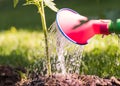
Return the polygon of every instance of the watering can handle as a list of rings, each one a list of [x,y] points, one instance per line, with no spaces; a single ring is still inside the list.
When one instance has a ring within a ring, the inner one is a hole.
[[[77,37],[78,35],[80,40],[78,43],[79,44],[83,44],[83,45],[88,43],[88,40],[92,38],[94,35],[99,34],[107,35],[111,33],[119,33],[120,35],[120,19],[118,19],[116,20],[118,21],[114,22],[110,20],[105,20],[99,19],[101,20],[90,20],[86,22],[77,28],[78,30],[71,32],[71,35],[68,35],[72,38],[75,39],[75,37],[72,37],[72,33],[75,33]]]
[[[111,32],[109,32],[108,24],[112,21],[110,20],[103,20],[99,19],[101,20],[90,20],[84,23],[78,27],[67,34],[70,38],[78,42],[76,43],[82,45],[83,45],[87,44],[89,39],[91,39],[94,35],[99,34],[107,35]]]

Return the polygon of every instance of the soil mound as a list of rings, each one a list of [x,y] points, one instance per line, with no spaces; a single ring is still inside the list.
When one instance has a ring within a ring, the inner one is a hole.
[[[15,86],[15,84],[19,81],[21,81],[21,77],[19,72],[22,71],[20,72],[25,72],[25,70],[23,68],[19,67],[20,68],[15,68],[8,66],[4,66],[0,65],[0,86]]]
[[[42,76],[44,77],[40,76],[35,78],[34,79],[25,81],[22,85],[25,86],[120,86],[120,80],[115,78],[116,77],[106,78],[99,78],[98,76],[92,75],[86,75],[70,74],[65,74],[67,75],[59,74],[54,74],[50,76]]]
[[[31,74],[31,78],[23,80],[20,75],[19,71],[23,72],[25,73],[26,71],[22,68],[18,67],[20,68],[13,68],[9,66],[0,66],[0,86],[120,86],[120,79],[114,78],[116,77],[106,78],[101,78],[97,76],[93,75],[86,75],[70,74],[54,74],[50,76],[41,76],[34,73],[35,74]]]

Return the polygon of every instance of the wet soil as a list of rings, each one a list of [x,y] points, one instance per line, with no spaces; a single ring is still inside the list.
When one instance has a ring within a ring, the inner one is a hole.
[[[18,67],[20,68],[13,68],[9,66],[0,66],[0,86],[120,86],[120,79],[114,78],[116,77],[105,78],[101,78],[97,76],[93,75],[86,75],[70,74],[53,74],[50,76],[43,76],[34,74],[30,74],[32,75],[31,78],[27,79],[22,79],[20,75],[20,71],[21,72],[25,73],[26,72],[25,69]]]

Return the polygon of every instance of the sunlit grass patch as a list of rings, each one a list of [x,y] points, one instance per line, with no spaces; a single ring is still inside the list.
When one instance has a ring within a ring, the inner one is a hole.
[[[106,77],[113,76],[113,75],[117,77],[120,77],[119,70],[120,72],[120,46],[119,48],[120,42],[120,38],[118,38],[118,35],[107,35],[109,36],[105,36],[104,38],[101,38],[101,36],[96,36],[92,39],[90,40],[89,44],[85,46],[85,50],[84,55],[82,59],[85,65],[87,66],[83,67],[85,66],[81,66],[81,71],[85,74],[90,74],[90,75],[94,74],[102,77]]]
[[[0,59],[0,64],[9,64],[14,65],[15,62],[16,66],[19,65],[23,65],[24,67],[24,63],[22,61],[25,59],[27,59],[28,62],[24,62],[26,63],[26,65],[32,62],[34,62],[32,61],[36,58],[39,58],[43,56],[44,56],[44,40],[43,33],[41,32],[34,31],[22,30],[18,30],[14,27],[11,27],[10,30],[5,31],[1,32],[0,33],[0,57],[1,61]],[[18,62],[19,64],[16,63],[16,60],[20,61]],[[14,59],[15,61],[12,60]]]
[[[110,46],[114,46],[119,47],[119,42],[118,44],[119,39],[117,35],[113,34],[115,35],[107,35],[106,37],[106,35],[102,37],[102,35],[97,35],[91,39],[89,41],[87,45],[85,45],[85,51],[88,52],[89,52],[96,48],[103,50],[104,50],[110,47]]]

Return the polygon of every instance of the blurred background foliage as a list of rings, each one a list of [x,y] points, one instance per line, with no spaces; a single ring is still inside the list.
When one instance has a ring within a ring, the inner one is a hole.
[[[23,6],[24,1],[26,0],[20,0],[20,2],[16,8],[13,8],[13,2],[10,0],[0,0],[0,60],[0,64],[16,66],[22,66],[27,67],[39,58],[45,57],[44,56],[44,39],[41,27],[41,24],[39,15],[35,6]],[[81,74],[93,74],[98,75],[103,77],[114,76],[120,77],[120,49],[119,44],[120,46],[118,35],[110,35],[103,38],[101,37],[103,36],[97,36],[92,39],[88,45],[86,45],[84,51],[82,60],[83,62],[81,65],[80,70]],[[119,6],[120,0],[70,0],[55,0],[56,5],[59,9],[62,8],[70,8],[76,11],[82,15],[86,16],[90,19],[109,19],[116,20],[116,18],[120,18],[120,10]],[[46,13],[46,18],[48,27],[55,21],[56,13],[55,13],[48,8],[46,7],[45,11]]]
[[[7,29],[12,26],[14,26],[18,28],[37,28],[41,27],[41,25],[39,15],[37,12],[37,11],[36,7],[31,5],[32,6],[23,6],[23,3],[25,3],[25,0],[20,0],[20,2],[16,8],[14,10],[13,6],[13,2],[10,0],[0,0],[0,29]],[[70,8],[77,11],[78,12],[82,15],[89,17],[90,19],[93,18],[107,18],[114,19],[120,17],[119,12],[120,14],[119,7],[119,0],[90,0],[92,1],[86,0],[81,0],[77,1],[69,0],[55,0],[56,5],[59,9],[62,8]],[[46,14],[47,24],[49,27],[54,20],[55,20],[55,16],[56,14],[48,8],[46,6]]]

